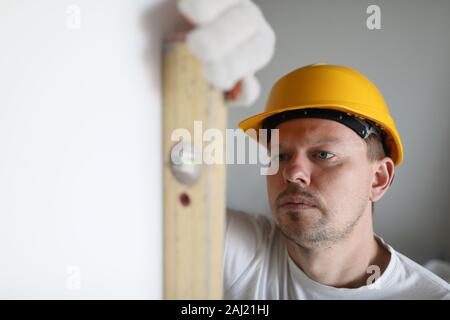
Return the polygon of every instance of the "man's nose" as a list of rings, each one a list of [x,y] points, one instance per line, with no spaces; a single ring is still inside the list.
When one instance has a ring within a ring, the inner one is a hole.
[[[286,182],[300,184],[306,186],[310,185],[311,179],[311,172],[310,163],[305,156],[297,155],[291,159],[287,165],[285,165],[282,171],[283,177]]]

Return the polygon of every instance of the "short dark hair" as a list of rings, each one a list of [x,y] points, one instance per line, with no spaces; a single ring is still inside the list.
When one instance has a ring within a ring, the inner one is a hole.
[[[367,154],[369,161],[373,162],[376,161],[380,160],[385,157],[386,157],[386,153],[381,140],[380,137],[375,134],[372,134],[366,139],[365,140],[367,144]]]
[[[375,161],[380,160],[386,156],[386,153],[381,140],[380,137],[375,134],[372,134],[365,140],[367,144],[367,156],[370,162],[374,162]],[[374,214],[375,204],[373,201],[371,205],[372,207],[372,215]]]

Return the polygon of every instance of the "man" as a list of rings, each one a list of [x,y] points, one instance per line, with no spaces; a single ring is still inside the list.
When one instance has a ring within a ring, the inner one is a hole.
[[[255,217],[241,213],[229,213],[226,234],[225,257],[225,298],[234,299],[450,299],[450,286],[446,282],[396,251],[373,232],[373,204],[386,193],[394,178],[395,166],[401,165],[403,154],[400,137],[382,96],[374,85],[363,75],[348,67],[316,64],[294,70],[277,81],[270,93],[265,112],[240,122],[240,129],[278,129],[278,140],[274,134],[268,144],[272,161],[279,161],[279,169],[276,174],[267,176],[267,187],[273,222],[263,216]]]

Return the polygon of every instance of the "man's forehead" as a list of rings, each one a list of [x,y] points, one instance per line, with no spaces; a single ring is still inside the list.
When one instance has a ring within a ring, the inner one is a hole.
[[[279,129],[278,133],[278,144],[274,141],[270,141],[272,147],[276,146],[285,147],[295,144],[299,144],[311,146],[328,144],[326,145],[338,145],[358,143],[360,139],[354,131],[342,124],[335,121],[323,119],[293,119],[280,124],[276,129]]]
[[[344,138],[334,137],[319,137],[296,139],[293,137],[287,137],[284,139],[279,138],[279,143],[271,143],[272,148],[273,147],[277,146],[281,148],[285,148],[291,146],[289,145],[302,144],[312,146],[319,145],[323,145],[327,144],[329,145],[348,144],[349,140]]]

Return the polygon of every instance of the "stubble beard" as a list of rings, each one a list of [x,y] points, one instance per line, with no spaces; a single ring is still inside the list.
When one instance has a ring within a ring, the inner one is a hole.
[[[305,249],[311,249],[331,247],[335,244],[349,237],[355,227],[360,219],[365,209],[362,206],[358,211],[354,218],[343,226],[339,228],[334,227],[330,225],[330,218],[332,214],[327,210],[323,208],[314,208],[320,211],[320,218],[305,230],[298,230],[295,224],[300,222],[300,215],[305,213],[295,211],[285,212],[276,212],[276,224],[279,229],[286,238],[292,241],[299,247]],[[286,215],[289,220],[279,219],[280,215]]]

